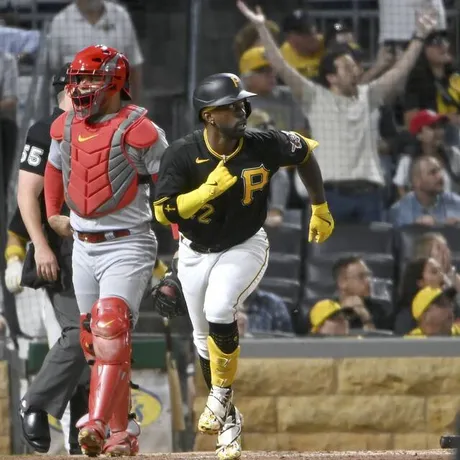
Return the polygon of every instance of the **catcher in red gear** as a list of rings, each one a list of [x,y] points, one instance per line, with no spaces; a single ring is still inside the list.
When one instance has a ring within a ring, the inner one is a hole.
[[[135,455],[138,451],[139,425],[130,418],[131,335],[138,316],[139,305],[151,279],[157,248],[156,238],[151,229],[152,212],[149,202],[149,184],[158,171],[160,159],[167,145],[163,130],[147,118],[145,109],[129,103],[129,63],[125,56],[115,49],[100,45],[87,47],[77,54],[69,69],[70,83],[67,88],[72,100],[74,110],[60,116],[51,127],[52,144],[45,174],[45,196],[48,220],[52,228],[62,236],[73,236],[73,282],[81,317],[81,344],[87,358],[92,364],[90,391],[89,414],[77,423],[81,448],[86,455]],[[59,214],[64,200],[70,209],[70,219]]]

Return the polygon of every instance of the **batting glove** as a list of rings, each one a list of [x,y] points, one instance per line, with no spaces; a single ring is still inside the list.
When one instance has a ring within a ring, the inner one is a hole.
[[[235,184],[237,180],[237,176],[232,176],[229,171],[225,165],[222,159],[217,166],[209,175],[205,183],[200,188],[204,194],[208,195],[206,202],[218,197]]]
[[[7,266],[5,272],[5,285],[9,292],[15,294],[21,291],[22,287],[20,286],[22,275],[23,266],[23,262],[17,257],[11,257],[7,262]]]
[[[327,240],[332,233],[334,229],[334,221],[326,202],[319,205],[312,205],[312,215],[310,220],[309,231],[309,236],[308,241],[311,242],[321,243]]]

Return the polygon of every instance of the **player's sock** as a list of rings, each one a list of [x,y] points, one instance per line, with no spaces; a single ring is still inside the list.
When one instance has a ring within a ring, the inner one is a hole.
[[[230,324],[225,324],[209,323],[209,334],[207,341],[210,358],[211,376],[211,382],[213,386],[225,388],[231,387],[235,377],[237,369],[237,363],[240,351],[238,330],[236,321]]]
[[[200,356],[199,356],[202,373],[203,377],[208,388],[210,390],[212,386],[211,379],[211,369],[210,360],[207,359]]]

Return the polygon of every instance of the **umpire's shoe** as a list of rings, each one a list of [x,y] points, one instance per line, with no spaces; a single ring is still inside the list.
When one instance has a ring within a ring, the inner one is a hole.
[[[50,430],[47,413],[43,411],[34,411],[30,408],[26,409],[23,408],[27,405],[24,399],[21,403],[21,407],[19,410],[19,414],[21,421],[23,438],[27,444],[33,448],[37,452],[42,453],[46,453],[49,451],[51,442]]]

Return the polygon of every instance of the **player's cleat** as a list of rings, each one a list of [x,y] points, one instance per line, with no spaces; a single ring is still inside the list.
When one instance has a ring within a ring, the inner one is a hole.
[[[206,404],[206,406],[198,421],[198,431],[204,434],[218,434],[224,425],[228,414],[232,406],[233,391],[229,388],[221,388],[216,386],[212,386]]]
[[[240,458],[242,449],[241,446],[241,435],[243,423],[243,419],[242,415],[236,407],[232,405],[232,407],[228,415],[224,425],[218,435],[216,447],[216,453],[219,460],[235,460]]]
[[[103,453],[108,456],[116,457],[121,456],[136,456],[139,450],[138,438],[140,434],[140,428],[138,424],[135,420],[130,420],[126,431],[113,433],[104,445]]]
[[[86,422],[81,428],[79,433],[78,440],[83,454],[88,456],[93,457],[100,455],[102,451],[105,439],[106,428],[102,422],[95,420]],[[80,428],[80,427],[77,423],[77,427]]]

